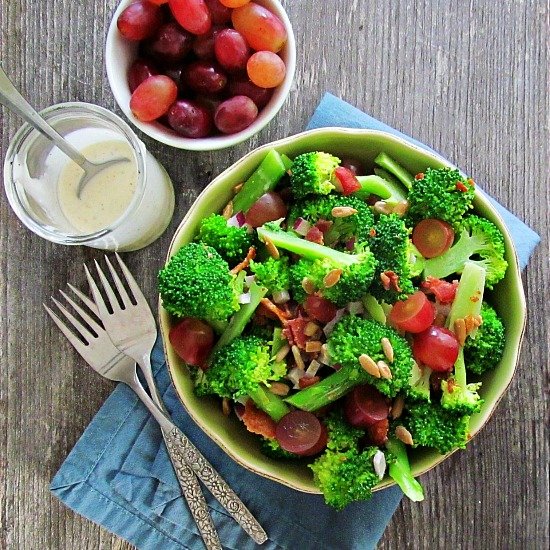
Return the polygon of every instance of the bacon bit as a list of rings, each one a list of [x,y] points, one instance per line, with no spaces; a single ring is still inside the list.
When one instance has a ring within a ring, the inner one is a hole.
[[[454,379],[453,378],[449,378],[448,380],[447,378],[447,390],[449,393],[453,393],[455,388],[457,385]]]
[[[289,342],[291,346],[296,346],[300,349],[305,349],[306,343],[308,341],[308,337],[305,333],[305,329],[311,320],[305,317],[297,317],[297,318],[286,321],[286,325],[283,330],[283,334]]]
[[[288,321],[288,315],[283,311],[269,299],[265,297],[261,299],[261,303],[265,308],[276,316],[280,320],[283,325],[286,325]]]
[[[227,220],[231,218],[233,214],[233,203],[231,200],[230,203],[229,201],[223,210],[222,215],[226,220]]]
[[[222,411],[223,415],[227,417],[230,414],[231,410],[230,400],[227,398],[223,398],[222,401]]]
[[[476,303],[480,300],[479,296],[475,296],[475,295],[469,298],[471,302]]]
[[[467,180],[467,181],[470,185],[475,187],[475,185],[476,185],[474,180],[470,178],[468,179]]]
[[[305,237],[306,240],[317,244],[324,245],[324,237],[323,233],[318,227],[314,226],[308,230],[308,231]]]
[[[456,189],[462,192],[467,192],[468,190],[467,186],[462,182],[461,181],[457,181],[455,185],[456,185]]]
[[[233,187],[233,192],[236,194],[243,188],[244,184],[244,182],[238,184]]]
[[[425,176],[425,174],[421,172],[415,175],[415,180],[422,180]]]
[[[389,428],[389,421],[387,418],[376,422],[367,428],[367,432],[369,437],[370,442],[374,445],[379,446],[383,445],[387,439]]]
[[[380,279],[383,286],[385,290],[389,290],[390,288],[390,279],[384,272],[380,274]]]
[[[377,234],[375,229],[373,228],[372,227],[369,231],[369,234],[371,238],[374,238],[376,235]]]
[[[274,244],[269,238],[265,237],[264,238],[264,243],[268,252],[273,259],[278,259],[280,258],[280,254],[278,250]]]
[[[248,251],[248,253],[244,260],[241,262],[229,271],[233,274],[237,274],[238,273],[244,269],[248,268],[250,261],[254,259],[256,255],[256,250],[254,246],[251,246]]]
[[[276,422],[263,411],[257,408],[251,399],[246,402],[244,411],[241,417],[241,419],[245,425],[248,431],[265,437],[271,439],[275,438],[276,428]]]
[[[320,219],[315,223],[315,227],[319,229],[323,234],[330,230],[333,224],[333,222],[328,220]]]
[[[315,384],[320,381],[320,377],[318,376],[303,376],[303,377],[299,379],[298,384],[301,389],[311,386]]]
[[[307,341],[305,347],[305,351],[308,353],[314,353],[319,352],[321,351],[322,343],[319,341]]]
[[[421,284],[421,288],[428,294],[433,294],[441,304],[448,304],[453,302],[455,298],[458,285],[458,281],[454,281],[451,283],[434,277],[428,276]]]
[[[357,214],[358,211],[354,208],[345,206],[337,206],[333,208],[332,207],[331,215],[335,218],[337,218],[348,217],[352,215]]]
[[[392,288],[397,292],[401,292],[402,290],[399,285],[399,277],[394,271],[388,270],[380,274],[381,281],[386,291]]]
[[[284,396],[288,395],[290,389],[288,385],[282,382],[272,382],[269,388],[270,393],[280,396]]]

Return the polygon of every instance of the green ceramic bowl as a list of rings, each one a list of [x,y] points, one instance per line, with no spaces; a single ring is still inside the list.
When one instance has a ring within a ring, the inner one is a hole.
[[[341,157],[350,157],[360,159],[366,168],[373,167],[374,158],[383,151],[395,158],[413,174],[424,171],[429,167],[451,166],[447,161],[388,133],[377,131],[334,128],[328,128],[301,133],[263,146],[251,152],[226,170],[211,182],[193,204],[174,235],[168,254],[168,259],[184,244],[192,240],[199,226],[201,219],[214,212],[219,212],[232,197],[232,188],[249,177],[271,147],[292,158],[301,153],[317,150],[327,151]],[[160,305],[160,321],[169,371],[178,394],[186,410],[203,431],[237,462],[249,470],[298,490],[311,493],[320,493],[313,483],[311,471],[303,464],[290,464],[286,461],[277,461],[261,455],[257,437],[247,432],[241,422],[233,416],[227,417],[222,414],[219,400],[196,397],[193,393],[193,384],[185,366],[169,344],[168,333],[173,321],[168,313]],[[507,333],[506,345],[503,358],[498,367],[483,377],[482,395],[485,401],[481,413],[473,416],[471,423],[471,435],[477,434],[489,419],[510,383],[514,374],[524,329],[526,309],[518,262],[512,241],[502,220],[486,198],[479,193],[474,201],[476,211],[496,224],[504,234],[506,245],[506,259],[510,263],[505,279],[499,283],[489,297],[504,321]],[[411,462],[414,475],[419,475],[433,468],[447,457],[430,450],[416,451],[411,452]],[[381,489],[394,484],[391,479],[385,478],[376,488]]]

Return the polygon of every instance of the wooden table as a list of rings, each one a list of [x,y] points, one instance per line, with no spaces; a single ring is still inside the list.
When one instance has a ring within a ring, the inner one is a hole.
[[[530,315],[517,375],[492,420],[470,446],[421,479],[428,497],[421,505],[403,501],[381,541],[380,548],[422,548],[535,549],[548,547],[548,443],[547,418],[549,330],[547,301],[548,283],[548,50],[547,46],[549,6],[543,0],[452,2],[432,0],[395,0],[391,2],[344,0],[311,3],[285,1],[300,48],[294,90],[276,119],[255,138],[231,150],[199,154],[171,149],[145,138],[146,145],[168,169],[176,188],[176,212],[167,233],[151,247],[126,257],[151,302],[155,301],[155,278],[174,229],[201,189],[225,167],[256,146],[302,130],[326,89],[404,132],[426,142],[483,183],[483,187],[544,237],[524,276]],[[2,197],[0,204],[0,315],[2,320],[0,355],[0,547],[14,550],[123,548],[128,545],[99,527],[67,510],[48,493],[49,481],[114,386],[97,377],[72,350],[44,313],[41,304],[68,281],[84,285],[82,263],[102,255],[93,249],[61,247],[42,240],[23,227]],[[77,2],[70,0],[1,0],[1,63],[33,105],[40,108],[63,101],[79,100],[95,103],[119,112],[106,80],[103,59],[104,37],[117,0]],[[4,110],[0,127],[0,149],[2,159],[20,121]]]

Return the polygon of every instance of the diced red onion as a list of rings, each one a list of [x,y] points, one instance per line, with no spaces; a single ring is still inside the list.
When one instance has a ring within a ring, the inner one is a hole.
[[[272,297],[275,304],[283,304],[289,301],[290,299],[290,295],[288,291],[286,290],[281,290],[283,291],[279,291],[273,292],[273,293]]]
[[[353,250],[355,246],[356,238],[354,237],[352,237],[346,241],[345,246],[346,250],[350,250],[349,251]]]
[[[299,389],[299,380],[305,375],[305,371],[297,367],[295,367],[289,371],[285,377],[293,383],[293,389]]]
[[[242,293],[239,297],[239,303],[242,304],[249,304],[251,301],[251,296],[249,292],[245,293]]]
[[[246,285],[249,286],[250,286],[252,282],[254,282],[256,278],[255,275],[247,275],[244,280]]]
[[[239,212],[237,213],[227,220],[227,225],[233,227],[237,227],[239,228],[244,226],[246,222],[245,216],[243,212]]]
[[[317,358],[317,361],[324,365],[331,365],[331,361],[330,357],[328,353],[328,350],[326,345],[322,346],[321,351]]]
[[[347,306],[347,308],[350,314],[355,315],[364,313],[364,308],[362,302],[358,301],[354,302],[350,302]]]
[[[332,320],[327,323],[323,329],[325,336],[329,336],[333,329],[336,323],[341,319],[345,312],[345,308],[344,308],[337,310],[335,316]]]
[[[373,458],[373,462],[375,473],[378,475],[379,479],[383,479],[386,469],[386,461],[384,453],[379,449],[375,454]]]
[[[300,235],[305,236],[309,231],[311,227],[311,224],[306,220],[300,217],[298,217],[294,223],[293,227],[294,231]]]

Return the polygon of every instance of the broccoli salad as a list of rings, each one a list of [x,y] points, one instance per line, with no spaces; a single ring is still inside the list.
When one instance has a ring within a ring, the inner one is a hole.
[[[503,278],[507,267],[503,235],[493,223],[472,212],[476,184],[453,168],[429,168],[415,176],[384,152],[377,156],[370,175],[354,159],[340,159],[329,153],[314,150],[291,159],[271,149],[251,177],[234,188],[234,196],[222,212],[203,218],[193,241],[181,247],[159,274],[158,281],[163,307],[174,317],[169,337],[174,350],[190,368],[198,396],[219,396],[224,415],[236,414],[245,428],[258,436],[262,452],[273,459],[306,461],[327,503],[340,510],[353,501],[369,499],[376,484],[389,475],[413,501],[423,500],[423,489],[411,474],[408,450],[426,446],[443,454],[467,445],[470,416],[479,412],[483,402],[479,376],[499,363],[504,350],[505,334],[503,322],[484,294]]]

